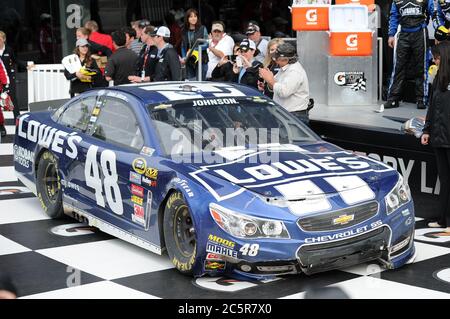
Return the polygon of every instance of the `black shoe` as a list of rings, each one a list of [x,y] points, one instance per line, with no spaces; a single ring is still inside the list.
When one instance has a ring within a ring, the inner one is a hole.
[[[399,102],[397,101],[387,101],[387,102],[383,104],[385,109],[398,108],[399,106]]]
[[[0,125],[0,136],[3,137],[7,135],[7,133],[5,127],[2,125]]]
[[[418,101],[420,102],[417,102],[417,109],[426,109],[426,107],[422,101]]]

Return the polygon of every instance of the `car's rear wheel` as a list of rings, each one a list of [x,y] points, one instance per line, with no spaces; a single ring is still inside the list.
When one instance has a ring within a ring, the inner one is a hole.
[[[47,215],[52,218],[61,218],[64,214],[62,204],[62,193],[58,169],[57,160],[51,152],[45,151],[40,158],[38,163],[37,170],[36,182],[37,194],[43,208]]]
[[[195,267],[197,255],[197,237],[192,217],[187,204],[180,192],[175,192],[170,195],[166,204],[164,215],[164,237],[167,250],[170,259],[176,268],[182,273],[188,275],[192,275]]]

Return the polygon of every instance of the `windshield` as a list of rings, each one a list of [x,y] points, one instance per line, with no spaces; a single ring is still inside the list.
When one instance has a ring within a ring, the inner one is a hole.
[[[294,117],[271,101],[260,98],[247,98],[243,99],[229,98],[221,99],[208,99],[178,102],[173,104],[155,105],[149,107],[154,126],[166,155],[183,154],[190,154],[205,151],[215,151],[230,147],[253,147],[268,144],[291,144],[317,141],[317,137]]]

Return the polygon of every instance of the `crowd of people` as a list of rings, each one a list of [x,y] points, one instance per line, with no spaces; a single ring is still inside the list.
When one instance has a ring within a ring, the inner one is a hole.
[[[96,21],[88,21],[83,27],[76,30],[77,39],[73,55],[77,57],[80,70],[70,72],[66,67],[65,77],[71,81],[70,94],[73,97],[93,87],[100,87],[135,83],[188,80],[199,80],[229,82],[251,86],[272,98],[298,117],[304,122],[308,123],[309,92],[308,81],[305,71],[298,61],[295,47],[279,38],[269,41],[262,35],[260,26],[255,22],[250,22],[245,29],[242,37],[233,37],[227,34],[224,21],[213,21],[208,34],[208,27],[203,25],[197,9],[188,9],[185,14],[183,27],[178,29],[169,23],[165,26],[154,26],[146,19],[131,22],[130,26],[115,31],[110,35],[99,33]]]

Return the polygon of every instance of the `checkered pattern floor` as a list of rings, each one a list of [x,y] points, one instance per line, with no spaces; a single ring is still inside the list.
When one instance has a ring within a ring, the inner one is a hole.
[[[425,221],[417,220],[416,243],[418,255],[415,262],[398,270],[385,271],[375,264],[358,266],[338,271],[333,271],[308,277],[303,275],[285,277],[278,280],[258,283],[230,281],[225,278],[203,278],[195,280],[179,274],[174,268],[166,255],[159,256],[68,219],[55,221],[48,218],[43,212],[38,201],[17,180],[14,174],[12,144],[14,128],[11,114],[7,114],[8,134],[0,143],[0,271],[9,274],[14,280],[20,298],[134,298],[175,298],[179,299],[212,298],[216,299],[285,298],[303,298],[307,289],[326,287],[340,287],[350,298],[450,298],[450,237],[436,236],[436,230],[426,229]]]

